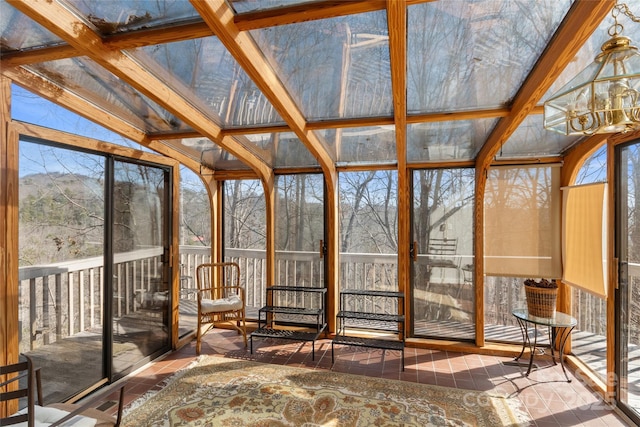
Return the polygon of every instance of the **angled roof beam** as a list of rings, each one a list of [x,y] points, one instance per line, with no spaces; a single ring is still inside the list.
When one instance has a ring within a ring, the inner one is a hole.
[[[615,4],[614,0],[597,1],[583,0],[577,0],[572,6],[563,22],[552,39],[515,97],[512,106],[510,115],[500,120],[488,138],[477,157],[477,170],[483,170],[489,167],[493,158],[502,146],[515,131],[527,115],[531,112],[542,97],[568,64],[572,61],[579,49],[586,43],[593,32],[610,12]]]
[[[276,110],[319,162],[329,178],[335,176],[335,160],[324,143],[320,141],[314,133],[306,128],[306,120],[278,77],[264,58],[262,51],[258,48],[249,34],[240,31],[234,22],[234,13],[225,0],[191,0],[192,4],[240,65],[272,104]]]
[[[64,40],[80,52],[93,60],[171,112],[210,139],[218,144],[254,169],[258,175],[268,182],[273,180],[272,170],[266,163],[250,150],[231,138],[220,136],[221,129],[207,116],[176,92],[167,86],[164,82],[121,51],[108,48],[94,31],[72,13],[57,2],[43,1],[9,0],[14,7],[41,24],[45,28]]]

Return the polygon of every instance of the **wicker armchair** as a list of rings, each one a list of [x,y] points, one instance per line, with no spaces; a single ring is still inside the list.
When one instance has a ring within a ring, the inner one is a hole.
[[[198,266],[196,270],[196,276],[198,288],[198,319],[196,343],[196,353],[200,355],[202,337],[209,329],[220,323],[228,323],[243,335],[245,347],[247,346],[247,340],[245,316],[245,296],[244,289],[239,284],[240,269],[238,263],[206,263]]]

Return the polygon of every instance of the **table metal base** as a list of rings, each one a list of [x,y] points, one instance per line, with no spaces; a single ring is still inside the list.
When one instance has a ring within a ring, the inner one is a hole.
[[[552,360],[555,366],[557,364],[556,359],[555,351],[556,345],[558,348],[558,358],[567,382],[571,382],[564,365],[564,347],[575,326],[565,327],[557,327],[546,324],[550,338],[550,348]],[[538,324],[516,317],[518,323],[520,327],[523,338],[523,344],[521,352],[513,361],[517,361],[522,357],[527,346],[529,347],[530,355],[527,371],[525,377],[529,375],[533,365],[533,361],[536,350],[539,350],[537,341],[538,337]],[[534,330],[534,337],[532,342],[528,332],[528,325],[531,324]]]

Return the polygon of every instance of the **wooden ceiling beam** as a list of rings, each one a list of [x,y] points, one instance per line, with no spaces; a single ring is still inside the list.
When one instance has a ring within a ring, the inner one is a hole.
[[[496,118],[508,116],[511,112],[511,108],[497,108],[493,109],[475,110],[445,113],[435,113],[406,116],[406,124],[464,120],[474,120],[486,118]],[[306,129],[311,130],[339,129],[361,127],[386,126],[393,126],[397,123],[395,117],[389,116],[369,117],[325,120],[307,122]],[[264,126],[229,128],[221,129],[221,134],[225,136],[272,133],[289,132],[293,130],[287,125],[277,125],[273,126]],[[148,134],[149,139],[172,139],[201,137],[199,133],[192,131],[181,132],[167,132]],[[531,110],[530,114],[542,114],[543,107],[537,106]]]
[[[516,130],[521,123],[529,114],[580,49],[588,40],[591,35],[609,13],[615,4],[615,0],[592,1],[588,0],[577,0],[572,6],[561,25],[516,95],[513,102],[510,115],[500,120],[478,154],[476,167],[480,170],[486,170],[501,147]]]
[[[234,22],[239,30],[244,31],[316,20],[376,11],[383,10],[387,7],[387,0],[320,0],[318,1],[258,11],[239,14],[234,17]],[[408,5],[428,2],[433,0],[409,0],[401,4]]]
[[[225,0],[191,0],[193,5],[216,35],[252,80],[272,104],[280,115],[319,162],[325,172],[331,176],[335,176],[335,158],[323,142],[319,140],[315,134],[306,128],[306,121],[302,113],[278,77],[265,59],[262,52],[257,46],[249,34],[240,31],[234,22],[234,13]]]
[[[213,141],[247,164],[266,181],[272,181],[272,170],[260,157],[243,145],[228,138],[223,138],[220,134],[221,129],[212,120],[179,94],[165,84],[163,80],[148,71],[130,57],[119,51],[108,48],[94,31],[59,3],[42,0],[7,0],[18,10],[38,22],[45,28],[64,40],[84,55],[89,57],[106,69],[125,81]]]
[[[355,0],[349,1],[339,0],[321,1],[298,4],[295,5],[239,14],[234,17],[234,23],[240,31],[250,30],[315,20],[382,10],[386,7],[386,0]]]

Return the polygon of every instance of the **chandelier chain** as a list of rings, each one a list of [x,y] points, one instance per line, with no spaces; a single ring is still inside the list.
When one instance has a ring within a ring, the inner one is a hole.
[[[640,17],[635,16],[630,10],[627,4],[623,3],[619,4],[616,4],[613,9],[618,11],[622,13],[632,20],[633,22],[640,23]],[[615,14],[614,17],[615,19]]]

